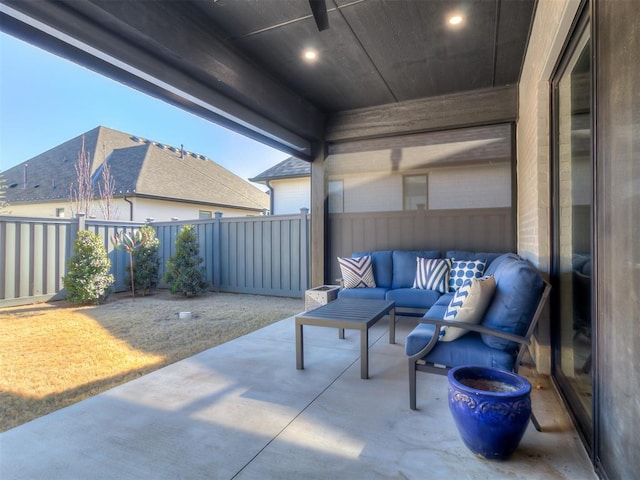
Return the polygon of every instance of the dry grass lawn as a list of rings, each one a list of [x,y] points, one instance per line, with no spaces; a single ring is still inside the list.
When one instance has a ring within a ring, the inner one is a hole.
[[[0,431],[4,431],[160,368],[304,310],[304,300],[296,299],[222,293],[209,293],[201,297],[185,298],[172,296],[166,291],[160,291],[151,296],[139,297],[133,302],[130,294],[113,294],[104,305],[75,307],[64,302],[47,303],[0,309]],[[192,312],[192,319],[180,319],[177,313],[184,311]]]

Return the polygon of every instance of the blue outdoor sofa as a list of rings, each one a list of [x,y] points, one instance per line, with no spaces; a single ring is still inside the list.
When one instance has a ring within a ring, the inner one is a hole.
[[[397,317],[401,315],[421,316],[420,322],[408,336],[405,343],[405,352],[409,359],[410,408],[416,410],[416,371],[423,371],[445,374],[451,368],[462,365],[486,366],[516,372],[550,291],[550,286],[531,263],[512,253],[495,253],[460,251],[446,251],[445,258],[471,262],[486,262],[482,277],[494,277],[495,286],[477,324],[462,323],[444,319],[455,293],[413,288],[416,275],[416,258],[440,258],[440,251],[381,251],[352,253],[354,258],[370,257],[376,286],[372,288],[359,288],[341,289],[339,296],[345,298],[365,298],[395,300]],[[459,327],[470,332],[452,341],[443,341],[444,328]],[[533,419],[535,426],[539,429],[537,422]]]

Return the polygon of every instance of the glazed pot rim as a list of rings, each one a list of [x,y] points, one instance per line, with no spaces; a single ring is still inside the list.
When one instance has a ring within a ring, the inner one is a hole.
[[[511,397],[529,394],[532,388],[530,382],[525,378],[517,374],[508,371],[490,367],[478,366],[457,366],[448,371],[448,376],[450,384],[459,390],[478,395],[488,395],[498,397]],[[474,388],[462,383],[463,379],[484,380],[491,380],[501,382],[510,385],[515,390],[507,391],[491,391]]]

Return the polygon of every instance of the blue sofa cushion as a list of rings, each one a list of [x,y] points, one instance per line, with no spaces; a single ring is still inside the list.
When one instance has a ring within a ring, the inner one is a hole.
[[[415,279],[416,273],[416,258],[440,258],[440,250],[416,251],[405,251],[395,250],[392,256],[393,264],[393,268],[392,289],[406,288],[411,288]]]
[[[393,289],[386,292],[385,299],[395,301],[397,306],[408,308],[413,308],[428,309],[440,298],[441,294],[432,290],[425,290],[409,288],[401,288],[397,289]]]
[[[387,289],[385,288],[375,287],[377,288],[368,288],[346,289],[341,289],[337,295],[341,298],[350,298],[373,299],[384,300]]]
[[[386,251],[358,252],[351,254],[352,258],[366,256],[371,256],[372,260],[374,278],[377,287],[385,288],[386,289],[391,288],[392,284],[393,265],[392,260],[392,250]]]
[[[496,259],[499,264],[494,273],[494,277],[496,281],[496,291],[493,299],[482,321],[482,325],[491,328],[520,335],[525,334],[537,306],[544,284],[543,280],[535,267],[525,260],[508,259]],[[487,346],[502,350],[513,350],[518,344],[487,334],[482,334],[482,339]]]
[[[501,255],[490,263],[485,270],[485,275],[493,275],[498,268],[503,264],[501,263],[507,262],[513,260],[522,260],[517,254],[513,253],[507,253],[502,255]]]
[[[450,368],[463,365],[469,365],[489,367],[501,369],[509,371],[513,370],[514,358],[513,353],[494,349],[487,347],[477,332],[472,332],[460,338],[454,342],[440,342],[422,359],[435,364],[444,365]]]
[[[413,330],[405,339],[405,353],[408,357],[416,354],[426,346],[434,334],[435,326],[430,324],[418,324]]]
[[[514,357],[512,353],[494,349],[487,346],[477,332],[471,332],[453,342],[438,342],[434,348],[422,359],[426,361],[451,368],[462,365],[474,365],[498,368],[511,371],[514,363]],[[415,355],[428,344],[435,330],[435,326],[427,324],[419,324],[407,337],[405,343],[405,352],[407,356]]]

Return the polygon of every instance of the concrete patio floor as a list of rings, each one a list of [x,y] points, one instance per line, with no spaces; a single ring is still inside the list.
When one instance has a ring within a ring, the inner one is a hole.
[[[463,444],[448,410],[446,376],[418,373],[418,411],[409,410],[407,365],[402,342],[415,323],[402,317],[398,322],[396,345],[389,345],[385,318],[370,330],[370,379],[360,380],[359,351],[359,332],[346,330],[346,340],[339,340],[336,328],[305,327],[305,370],[295,369],[294,319],[288,318],[238,339],[206,351],[94,397],[0,434],[0,479],[455,479],[597,479],[577,434],[547,378],[520,371],[543,388],[532,391],[533,408],[544,430],[541,434],[530,425],[516,453],[506,462],[493,462],[476,457]]]

